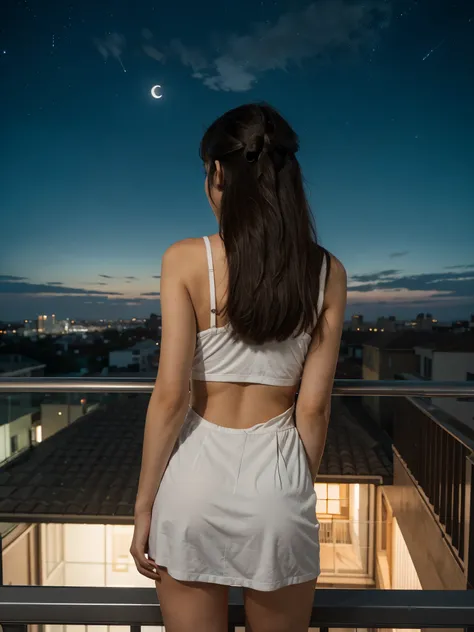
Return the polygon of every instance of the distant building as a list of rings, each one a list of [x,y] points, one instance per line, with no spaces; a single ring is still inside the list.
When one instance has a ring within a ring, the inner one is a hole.
[[[128,349],[112,351],[109,354],[109,361],[108,365],[110,370],[146,372],[157,368],[158,364],[159,347],[157,342],[153,340],[145,340],[137,343]]]
[[[54,332],[56,321],[56,317],[54,314],[48,315],[43,314],[38,316],[37,323],[37,330],[38,334],[51,334]]]
[[[393,380],[398,373],[416,373],[418,362],[414,347],[431,341],[438,335],[431,332],[409,330],[393,333],[385,332],[379,332],[366,342],[363,349],[363,358],[362,377],[366,380]],[[364,403],[374,420],[382,426],[391,435],[392,414],[393,404],[390,397],[364,397]]]
[[[390,316],[388,317],[379,317],[376,322],[376,330],[383,332],[394,332],[400,330],[404,328],[404,323],[396,320],[395,316]]]
[[[364,343],[373,338],[373,333],[369,332],[345,330],[341,339],[338,362],[336,370],[336,378],[341,379],[362,379],[362,365],[363,349]]]
[[[161,331],[161,317],[156,314],[152,313],[149,318],[146,322],[146,325],[149,330],[154,334],[158,335]]]
[[[469,332],[470,328],[470,322],[467,320],[456,320],[458,321],[453,321],[452,326],[452,330],[457,333]]]
[[[417,359],[417,371],[425,380],[444,381],[474,381],[474,333],[454,334],[450,336],[443,336],[434,342],[416,347],[415,352]],[[474,398],[432,398],[433,404],[474,429]]]
[[[36,439],[34,426],[39,414],[37,399],[32,393],[7,393],[0,396],[0,463],[11,458],[22,451],[30,447]],[[18,378],[41,377],[44,373],[45,365],[19,354],[11,354],[9,355],[0,355],[0,377],[14,377]]]
[[[418,330],[429,331],[433,329],[433,325],[437,324],[438,320],[433,318],[432,314],[428,313],[424,314],[425,313],[420,313],[416,316],[415,323],[415,329]]]
[[[37,321],[35,320],[24,320],[23,326],[20,328],[19,333],[25,337],[29,337],[30,338],[36,335],[37,333]]]
[[[363,329],[364,323],[364,319],[362,314],[353,314],[351,320],[351,327],[352,331],[362,331]]]

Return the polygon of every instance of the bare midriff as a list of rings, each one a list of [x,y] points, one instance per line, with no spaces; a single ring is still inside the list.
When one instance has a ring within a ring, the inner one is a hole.
[[[192,380],[190,405],[197,414],[211,422],[224,427],[241,429],[248,428],[271,419],[281,414],[290,408],[294,404],[297,386],[273,386],[257,384],[216,382],[211,382]]]

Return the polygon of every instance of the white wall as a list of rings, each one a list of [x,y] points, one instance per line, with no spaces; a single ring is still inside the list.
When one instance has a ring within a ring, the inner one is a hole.
[[[392,578],[392,589],[417,590],[423,590],[407,546],[395,517],[392,522],[393,530],[393,537]]]
[[[60,524],[40,524],[40,585],[51,586],[64,586],[64,533],[63,531],[64,525]]]
[[[18,451],[29,447],[30,443],[30,434],[32,423],[31,414],[26,414],[11,422],[0,426],[0,463],[11,456],[11,436],[18,436]]]
[[[84,407],[80,404],[75,405],[63,404],[41,404],[42,441],[46,439],[84,415]]]
[[[460,352],[435,352],[433,355],[433,372],[432,379],[440,381],[466,381],[466,376],[467,372],[474,373],[474,353]],[[474,429],[474,401],[470,402],[459,401],[459,398],[432,398],[433,404],[452,415]]]

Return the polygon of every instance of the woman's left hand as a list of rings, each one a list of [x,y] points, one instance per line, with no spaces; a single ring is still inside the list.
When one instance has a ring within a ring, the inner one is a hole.
[[[151,512],[148,512],[135,515],[135,523],[133,537],[130,552],[134,560],[138,572],[148,578],[154,581],[160,581],[158,566],[148,556],[148,543],[151,521]]]

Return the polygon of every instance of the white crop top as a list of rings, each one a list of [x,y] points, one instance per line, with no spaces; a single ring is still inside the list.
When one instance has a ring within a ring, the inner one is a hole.
[[[202,331],[198,332],[195,352],[192,369],[192,379],[206,381],[229,382],[239,382],[283,386],[290,386],[298,384],[311,340],[311,334],[306,332],[282,341],[272,341],[259,345],[253,345],[232,338],[230,322],[221,327],[216,327],[216,296],[212,253],[209,238],[204,236],[207,254],[210,289],[210,328]],[[320,315],[323,303],[327,263],[324,257],[320,278],[320,289],[316,314]]]

